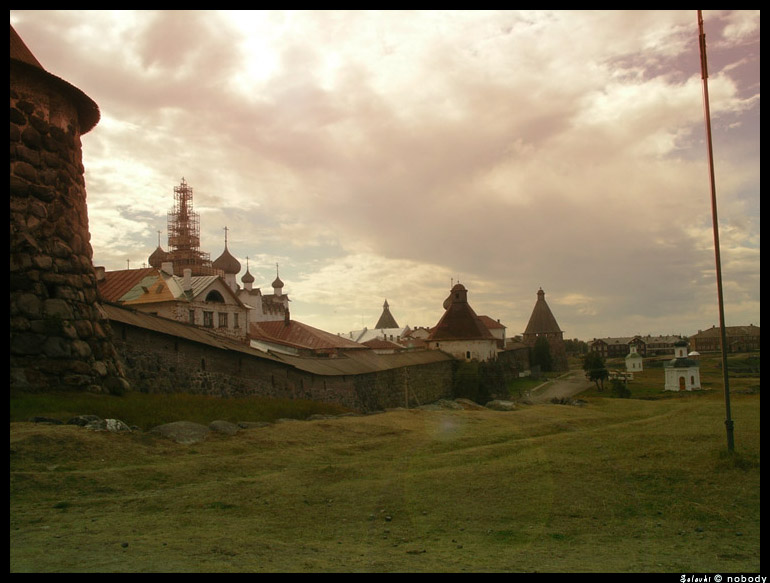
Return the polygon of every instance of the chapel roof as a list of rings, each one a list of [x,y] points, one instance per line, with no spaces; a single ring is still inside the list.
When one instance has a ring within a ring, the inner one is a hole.
[[[458,283],[452,289],[450,295],[444,303],[445,311],[442,317],[437,324],[431,331],[428,339],[432,341],[461,340],[496,340],[489,330],[480,319],[467,301],[467,290],[463,285]]]

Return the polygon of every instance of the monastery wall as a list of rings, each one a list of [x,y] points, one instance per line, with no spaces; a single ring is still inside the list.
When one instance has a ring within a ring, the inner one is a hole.
[[[338,404],[359,412],[369,412],[388,408],[420,405],[451,397],[452,379],[452,364],[450,360],[349,375],[312,374],[279,360],[230,349],[224,349],[120,322],[113,321],[114,343],[133,390],[150,393],[185,393],[229,397],[258,396],[310,400]]]

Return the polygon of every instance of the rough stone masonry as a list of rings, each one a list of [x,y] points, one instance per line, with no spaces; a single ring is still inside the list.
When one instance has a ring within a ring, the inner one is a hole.
[[[82,163],[81,135],[91,129],[99,119],[98,108],[88,97],[75,87],[45,71],[11,27],[10,90],[10,343],[11,391],[84,390],[118,393],[128,388],[111,340],[109,323],[99,306],[88,224],[84,170]]]

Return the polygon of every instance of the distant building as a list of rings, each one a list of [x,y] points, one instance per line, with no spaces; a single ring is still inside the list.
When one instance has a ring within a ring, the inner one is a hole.
[[[248,328],[248,311],[222,277],[217,275],[192,275],[192,269],[186,269],[182,276],[173,275],[171,262],[166,262],[161,270],[153,267],[105,272],[100,271],[97,275],[99,293],[103,299],[123,306],[169,319],[211,329],[216,333],[235,339],[245,341]]]
[[[643,357],[637,352],[637,348],[635,344],[631,344],[629,354],[625,356],[626,371],[631,373],[636,372],[642,372],[643,368]]]
[[[725,333],[727,344],[727,352],[735,352],[756,351],[760,350],[760,327],[752,325],[745,326],[733,326],[725,327]],[[712,328],[705,330],[699,330],[698,333],[690,337],[690,342],[692,349],[701,353],[706,352],[717,352],[721,351],[721,329],[712,325]]]
[[[398,329],[399,326],[389,309],[389,305],[386,298],[383,305],[383,311],[378,321],[375,326],[376,329]]]
[[[251,323],[257,322],[284,321],[289,311],[289,297],[283,291],[284,284],[278,275],[278,269],[276,265],[276,277],[272,284],[273,294],[263,294],[260,288],[253,287],[254,277],[249,271],[247,257],[247,269],[241,280],[244,287],[237,290],[236,294],[249,310],[249,319]]]
[[[497,340],[477,315],[469,304],[467,298],[467,290],[463,285],[458,283],[452,289],[449,296],[444,303],[445,313],[430,333],[427,339],[427,343],[429,348],[443,351],[461,360],[469,360],[488,361],[495,360],[497,356]]]
[[[688,357],[687,348],[687,341],[681,340],[675,344],[675,357],[664,365],[665,375],[665,381],[664,390],[675,391],[688,391],[701,389],[699,367],[699,361]]]
[[[391,312],[387,300],[384,301],[382,313],[378,320],[373,328],[366,327],[360,330],[351,331],[346,334],[340,334],[340,336],[358,343],[370,346],[378,345],[382,350],[386,345],[379,342],[400,344],[411,332],[409,326],[400,327]]]
[[[563,333],[558,324],[545,299],[545,292],[540,288],[537,293],[537,300],[522,338],[523,343],[532,349],[539,338],[546,338],[549,344],[553,368],[557,371],[567,371],[568,367],[565,344],[563,338]]]
[[[647,357],[674,353],[674,343],[681,341],[682,337],[673,335],[659,336],[636,336],[595,338],[587,343],[590,351],[599,353],[604,358],[622,358],[629,354],[633,347],[639,355]]]

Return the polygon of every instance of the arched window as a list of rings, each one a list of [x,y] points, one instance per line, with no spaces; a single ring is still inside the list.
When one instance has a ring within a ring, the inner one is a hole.
[[[224,303],[225,300],[220,292],[216,290],[211,290],[207,295],[205,301],[208,302]]]

